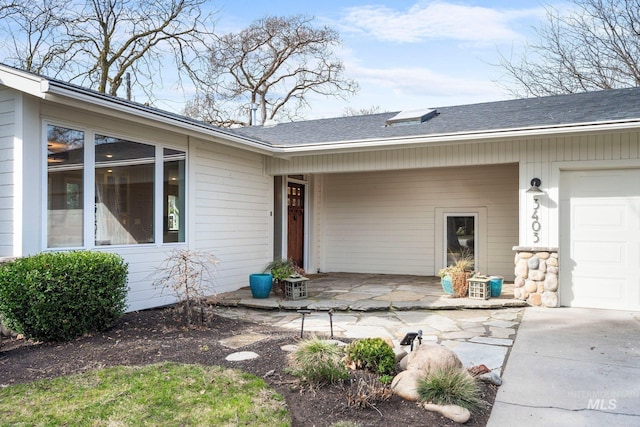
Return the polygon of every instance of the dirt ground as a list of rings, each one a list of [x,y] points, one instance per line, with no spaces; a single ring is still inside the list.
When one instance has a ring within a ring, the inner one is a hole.
[[[457,424],[439,415],[420,408],[416,403],[405,401],[395,396],[370,408],[349,407],[348,396],[353,394],[359,373],[353,372],[351,380],[342,384],[309,390],[298,387],[294,378],[284,372],[287,354],[280,348],[286,344],[295,344],[300,336],[296,333],[253,323],[214,316],[207,326],[196,328],[183,328],[177,320],[172,309],[155,309],[127,314],[106,332],[85,336],[68,343],[38,343],[22,340],[4,338],[0,350],[0,387],[72,374],[109,366],[124,365],[144,365],[164,361],[192,364],[217,365],[241,369],[262,378],[285,397],[294,426],[328,426],[339,421],[351,421],[363,426],[452,426]],[[481,382],[482,399],[487,402],[482,412],[473,414],[465,426],[485,426],[496,394],[496,387]],[[218,342],[223,339],[246,333],[264,334],[268,337],[256,343],[237,349],[229,349]],[[261,356],[256,359],[239,362],[226,362],[225,357],[236,351],[253,351]]]

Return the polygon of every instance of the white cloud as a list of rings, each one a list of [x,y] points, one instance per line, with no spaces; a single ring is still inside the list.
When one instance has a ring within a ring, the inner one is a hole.
[[[521,38],[519,23],[523,19],[541,16],[541,9],[503,10],[438,1],[416,3],[407,10],[401,11],[385,6],[368,6],[348,8],[342,27],[344,31],[357,31],[384,41],[401,42],[416,42],[432,39],[451,39],[463,41],[485,42],[510,41]]]
[[[501,89],[486,80],[467,78],[458,78],[436,73],[424,68],[393,68],[385,69],[361,68],[352,71],[356,74],[358,80],[362,85],[384,88],[391,94],[398,97],[422,97],[426,99],[437,97],[445,97],[458,98],[462,96],[475,99],[496,99],[503,94]]]

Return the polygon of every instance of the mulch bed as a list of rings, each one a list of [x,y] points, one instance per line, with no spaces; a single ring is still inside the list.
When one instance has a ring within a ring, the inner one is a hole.
[[[422,409],[415,403],[392,396],[389,400],[377,403],[375,408],[361,408],[349,405],[348,395],[352,395],[361,372],[353,372],[351,380],[339,385],[321,387],[312,389],[299,387],[294,378],[284,372],[287,354],[280,348],[286,344],[293,344],[299,339],[299,333],[244,321],[214,316],[207,327],[185,328],[176,319],[173,309],[157,309],[128,313],[105,333],[88,335],[67,343],[37,343],[25,340],[3,338],[0,348],[0,386],[62,376],[110,366],[123,365],[143,365],[166,361],[190,364],[217,365],[241,369],[263,378],[272,387],[285,397],[293,421],[292,426],[328,426],[339,421],[350,421],[363,426],[452,426],[457,424],[437,414]],[[488,403],[483,410],[472,415],[466,426],[485,426],[496,394],[496,387],[481,382],[482,399]],[[219,340],[245,333],[261,333],[269,336],[256,343],[234,350],[220,344]],[[254,351],[261,356],[256,359],[239,362],[227,362],[224,357],[236,351]]]

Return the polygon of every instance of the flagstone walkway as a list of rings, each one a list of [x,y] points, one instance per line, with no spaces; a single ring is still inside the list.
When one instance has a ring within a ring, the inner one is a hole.
[[[397,347],[406,333],[422,331],[423,341],[438,343],[452,349],[467,367],[483,364],[499,375],[517,332],[518,326],[526,305],[523,301],[513,300],[513,284],[504,284],[501,297],[481,300],[445,296],[439,283],[439,278],[415,276],[333,273],[325,275],[312,276],[308,286],[308,299],[288,300],[278,293],[265,299],[254,299],[248,288],[217,296],[215,313],[222,316],[253,321],[291,330],[295,337],[316,335],[350,338],[382,337],[391,339]],[[248,340],[259,340],[265,337],[250,337],[242,334],[237,337],[238,342],[244,343]],[[298,309],[310,310],[304,317],[304,329],[302,330],[303,316]],[[234,344],[230,342],[228,347],[233,348]]]

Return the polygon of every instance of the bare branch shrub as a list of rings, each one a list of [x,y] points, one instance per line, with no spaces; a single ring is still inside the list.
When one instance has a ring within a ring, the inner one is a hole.
[[[188,326],[197,323],[204,323],[203,315],[205,302],[205,297],[216,294],[214,278],[219,260],[211,253],[204,251],[198,251],[187,249],[174,249],[169,256],[154,273],[155,278],[153,286],[172,293],[178,301],[178,305],[183,314],[183,320]],[[200,312],[200,319],[195,318],[194,314]]]
[[[347,398],[348,406],[352,408],[358,408],[362,409],[367,408],[374,409],[380,413],[376,405],[380,402],[388,400],[392,395],[390,387],[382,383],[377,375],[369,373],[363,373],[350,387],[347,392]]]

